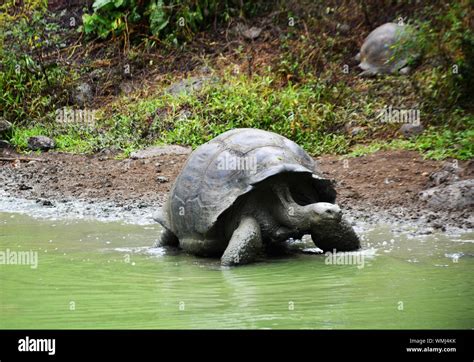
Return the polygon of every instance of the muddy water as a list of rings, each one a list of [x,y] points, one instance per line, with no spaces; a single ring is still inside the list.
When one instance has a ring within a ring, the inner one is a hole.
[[[171,255],[150,247],[159,231],[157,225],[135,225],[119,222],[37,219],[17,213],[0,213],[0,251],[11,256],[18,251],[37,252],[37,265],[0,264],[0,328],[330,328],[474,328],[474,234],[452,235],[435,234],[413,237],[408,233],[395,234],[385,225],[363,230],[364,250],[346,258],[344,265],[333,264],[323,255],[300,254],[243,267],[224,269],[215,261],[183,255]]]

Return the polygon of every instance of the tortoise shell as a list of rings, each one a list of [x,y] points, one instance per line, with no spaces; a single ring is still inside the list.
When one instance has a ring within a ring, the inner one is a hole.
[[[233,205],[237,198],[251,191],[256,185],[272,176],[286,172],[311,174],[320,189],[320,195],[324,195],[325,201],[334,202],[335,194],[331,181],[324,179],[316,168],[315,162],[302,148],[292,141],[275,133],[256,129],[235,129],[226,132],[199,147],[192,152],[180,174],[176,179],[165,204],[159,222],[164,226],[172,231],[179,238],[190,236],[199,237],[206,235],[216,223],[220,215]]]
[[[372,69],[380,73],[392,73],[397,71],[403,67],[408,63],[408,55],[405,49],[396,46],[405,41],[408,34],[406,25],[401,25],[394,23],[386,23],[376,28],[368,35],[363,44],[360,51],[360,62],[359,67],[364,70]]]

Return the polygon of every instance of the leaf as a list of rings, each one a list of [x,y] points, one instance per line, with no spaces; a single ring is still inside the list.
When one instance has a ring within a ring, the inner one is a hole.
[[[88,34],[94,31],[95,27],[94,23],[93,16],[88,14],[83,14],[83,28],[85,33]]]
[[[159,0],[156,2],[151,2],[149,8],[149,19],[151,31],[153,35],[158,35],[158,33],[168,25],[169,21],[169,17],[167,17],[164,9],[163,0]]]
[[[116,2],[113,0],[95,0],[93,4],[93,8],[95,12],[96,11],[105,7],[111,4],[113,4]]]
[[[132,11],[129,18],[131,22],[137,23],[136,22],[140,21],[141,17],[140,13],[138,12],[136,7],[135,6],[132,10]]]

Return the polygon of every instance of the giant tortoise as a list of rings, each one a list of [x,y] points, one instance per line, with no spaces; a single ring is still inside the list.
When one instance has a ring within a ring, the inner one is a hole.
[[[407,25],[402,25],[395,23],[385,23],[375,29],[368,35],[355,59],[360,62],[359,66],[363,71],[359,76],[372,76],[378,74],[407,74],[410,70],[409,63],[417,57],[409,46],[409,40],[414,36],[413,29]]]
[[[296,239],[310,233],[314,242],[322,250],[345,251],[359,249],[359,240],[352,228],[342,217],[341,209],[335,203],[336,193],[330,180],[324,178],[315,166],[313,159],[293,141],[274,133],[256,129],[235,129],[226,132],[197,148],[190,156],[176,180],[162,209],[154,216],[164,228],[157,242],[158,246],[176,246],[192,254],[211,257],[221,257],[221,265],[235,265],[253,262],[274,246],[281,245],[291,238]]]

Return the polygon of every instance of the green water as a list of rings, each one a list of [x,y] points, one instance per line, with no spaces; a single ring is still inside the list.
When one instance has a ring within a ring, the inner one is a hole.
[[[38,265],[34,269],[29,265],[0,265],[0,328],[309,328],[313,329],[364,328],[474,328],[474,234],[448,237],[440,234],[414,238],[393,235],[387,226],[364,232],[364,265],[326,265],[324,255],[298,255],[243,267],[224,269],[214,260],[202,259],[184,255],[165,255],[162,250],[149,248],[159,231],[155,225],[144,226],[115,223],[39,220],[19,214],[0,213],[0,251],[38,251]]]

